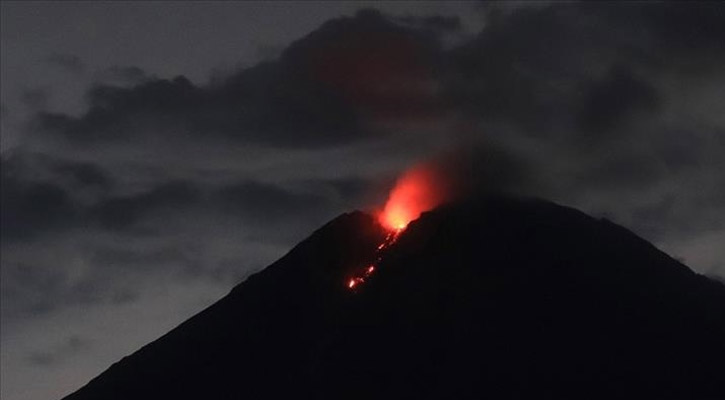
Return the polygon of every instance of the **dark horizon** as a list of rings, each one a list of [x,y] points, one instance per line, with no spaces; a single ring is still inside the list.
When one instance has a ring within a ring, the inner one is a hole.
[[[0,2],[0,293],[0,398],[11,400],[64,397],[128,353],[153,340],[223,296],[236,284],[275,261],[318,227],[345,211],[381,209],[399,176],[420,165],[431,166],[441,177],[440,191],[466,195],[503,191],[552,200],[626,227],[700,274],[725,280],[725,19],[725,6],[715,2],[660,3],[498,2],[31,2]]]

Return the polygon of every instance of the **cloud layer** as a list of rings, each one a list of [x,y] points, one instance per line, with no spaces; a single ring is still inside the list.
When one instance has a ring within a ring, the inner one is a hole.
[[[471,34],[456,16],[391,16],[371,9],[331,20],[288,46],[276,57],[195,83],[183,76],[161,77],[136,66],[118,66],[94,72],[79,56],[51,53],[43,62],[75,76],[91,75],[95,83],[85,93],[86,108],[77,113],[48,109],[52,93],[42,90],[26,91],[23,102],[31,111],[22,125],[3,103],[3,130],[18,129],[22,140],[2,152],[2,316],[5,329],[21,331],[25,320],[48,321],[69,313],[96,313],[103,309],[127,310],[158,298],[158,291],[188,292],[210,301],[253,271],[265,266],[318,226],[343,210],[379,206],[398,173],[417,161],[434,160],[453,170],[463,186],[507,189],[547,197],[612,219],[634,230],[703,273],[724,276],[725,211],[725,73],[725,8],[715,3],[613,4],[571,3],[517,7],[487,2],[477,8],[483,29]],[[62,365],[59,359],[92,349],[94,341],[79,332],[63,332],[63,340],[26,352],[25,360],[38,368]]]

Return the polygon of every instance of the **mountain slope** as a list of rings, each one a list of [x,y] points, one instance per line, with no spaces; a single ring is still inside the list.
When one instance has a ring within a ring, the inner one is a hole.
[[[348,276],[374,259],[375,249],[387,234],[370,216],[359,212],[343,215],[327,224],[277,262],[236,287],[229,295],[151,344],[119,362],[66,400],[102,399],[383,398],[695,398],[706,399],[725,398],[725,308],[725,286],[696,274],[624,228],[548,202],[491,197],[435,209],[412,223],[385,255],[373,277],[353,293],[343,285]]]

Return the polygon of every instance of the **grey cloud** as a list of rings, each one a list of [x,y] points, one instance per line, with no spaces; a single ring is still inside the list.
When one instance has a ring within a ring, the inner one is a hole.
[[[652,42],[648,43],[651,55],[661,67],[667,68],[669,64],[677,68],[694,69],[709,68],[714,66],[710,63],[722,61],[725,39],[725,12],[721,6],[715,2],[698,1],[700,2],[678,3],[641,4],[637,7],[605,7],[600,11],[608,16],[610,21],[614,22],[616,27],[624,27],[629,30],[642,32]],[[672,60],[684,56],[689,59],[690,68]]]
[[[95,77],[101,82],[105,82],[108,84],[117,84],[122,86],[131,85],[135,85],[154,80],[159,78],[150,75],[140,67],[134,66],[113,66],[97,72]]]
[[[85,196],[91,199],[104,195],[113,185],[112,179],[101,168],[89,163],[63,161],[41,156],[16,154],[0,160],[0,184],[2,188],[0,199],[0,224],[2,242],[21,240],[32,240],[36,235],[77,227],[83,224],[86,204],[81,201]]]
[[[462,25],[459,17],[455,16],[429,16],[429,17],[418,18],[419,23],[426,27],[436,30],[449,31],[456,31],[461,29]],[[418,22],[409,17],[403,19],[407,22]]]
[[[627,121],[642,118],[643,114],[653,114],[658,108],[660,100],[658,92],[652,85],[641,78],[634,75],[631,70],[613,67],[603,79],[593,82],[586,90],[585,97],[577,113],[578,125],[583,132],[591,133],[594,135],[582,135],[582,138],[590,141],[598,142],[598,135],[625,130]]]
[[[20,239],[30,239],[36,234],[46,230],[66,228],[74,221],[78,212],[68,194],[61,188],[52,184],[22,181],[3,172],[1,178],[2,191],[1,200],[1,218],[0,222],[2,241],[9,241]]]
[[[653,239],[660,239],[666,234],[667,228],[665,221],[672,222],[675,211],[675,205],[676,199],[671,195],[665,197],[654,204],[639,207],[632,211],[632,225],[642,234]]]
[[[348,108],[328,90],[303,77],[296,76],[293,69],[270,66],[246,71],[223,85],[216,87],[198,87],[182,76],[169,80],[154,80],[131,87],[97,86],[88,94],[91,107],[87,113],[79,118],[61,114],[45,113],[38,116],[37,127],[60,134],[78,144],[108,141],[123,141],[158,132],[185,135],[203,135],[211,139],[228,139],[274,144],[304,146],[309,140],[319,145],[328,141],[337,142],[355,128],[354,117]]]
[[[367,179],[355,177],[319,182],[306,182],[304,184],[314,188],[317,185],[321,185],[325,188],[320,191],[323,193],[327,190],[332,191],[332,196],[346,202],[352,202],[362,200],[364,205],[375,204],[369,201],[365,202],[363,199],[367,197],[374,196],[376,191],[374,187],[378,186],[389,186],[390,182],[387,182],[383,185],[379,182],[373,182],[372,179]],[[383,192],[381,188],[376,192]]]
[[[28,360],[32,365],[42,367],[47,367],[60,362],[69,357],[71,357],[82,351],[84,351],[91,346],[91,342],[83,337],[76,335],[74,335],[67,338],[62,342],[57,344],[51,348],[41,351],[37,351],[32,353],[28,356]]]
[[[99,167],[91,163],[77,163],[59,162],[54,165],[54,171],[58,173],[60,179],[66,180],[70,182],[71,187],[78,189],[88,187],[96,187],[107,191],[113,184],[112,178],[109,177],[108,174]]]
[[[561,7],[544,7],[540,8],[523,8],[505,16],[489,13],[488,25],[473,39],[451,50],[444,71],[448,95],[455,106],[473,115],[490,120],[505,120],[524,127],[540,135],[547,133],[563,114],[562,108],[569,109],[575,94],[574,82],[587,70],[586,58],[594,36],[578,18],[571,18],[574,11]]]
[[[456,189],[468,193],[487,188],[525,191],[599,214],[607,214],[700,270],[725,277],[719,243],[725,224],[725,128],[718,110],[725,58],[725,8],[716,3],[681,3],[529,3],[523,4],[483,3],[481,31],[467,37],[457,17],[392,17],[368,10],[354,16],[333,19],[258,64],[238,68],[205,81],[154,75],[148,65],[93,69],[70,55],[45,61],[64,71],[98,81],[87,93],[88,109],[80,113],[40,112],[35,114],[20,145],[2,155],[2,321],[47,318],[71,307],[78,312],[141,304],[167,284],[187,288],[212,282],[221,291],[273,261],[318,226],[342,211],[382,204],[400,169],[428,155],[443,169]],[[58,344],[27,355],[34,365],[60,365],[66,346]],[[4,127],[19,111],[4,99],[0,110]],[[42,109],[44,100],[41,92],[26,95],[26,104]]]
[[[243,182],[219,188],[213,195],[213,200],[223,214],[239,218],[242,225],[255,231],[257,236],[273,242],[285,241],[292,238],[302,238],[305,230],[333,216],[337,208],[332,200],[324,195],[306,191],[300,192],[289,191],[272,185],[249,182]]]
[[[115,230],[121,230],[132,227],[137,223],[150,215],[170,211],[175,211],[198,204],[202,199],[202,193],[198,188],[187,182],[168,182],[160,185],[138,195],[109,197],[96,204],[89,212],[104,228]]]
[[[437,51],[436,34],[427,26],[442,27],[456,24],[451,20],[434,18],[423,22],[426,28],[418,29],[401,25],[375,11],[369,10],[358,13],[354,18],[345,17],[327,22],[309,35],[291,44],[277,60],[265,62],[221,78],[217,77],[208,84],[198,86],[182,76],[171,79],[146,79],[132,86],[96,85],[88,94],[89,110],[79,117],[56,113],[40,113],[36,119],[33,128],[58,134],[76,144],[132,140],[145,135],[167,134],[170,141],[184,137],[250,142],[283,147],[320,147],[352,142],[376,134],[367,128],[367,118],[415,117],[435,112],[440,106],[429,90]]]
[[[540,194],[554,193],[558,199],[574,203],[580,193],[651,191],[669,177],[718,168],[708,150],[719,135],[701,136],[698,127],[662,119],[678,102],[665,83],[692,72],[661,61],[694,56],[700,65],[716,63],[720,55],[722,9],[700,4],[690,7],[678,5],[555,4],[506,9],[485,6],[486,25],[479,34],[449,49],[441,44],[442,35],[461,28],[458,18],[392,18],[371,10],[332,20],[285,49],[278,58],[216,78],[205,84],[196,84],[183,77],[168,79],[149,77],[140,69],[118,67],[114,72],[135,82],[116,85],[98,84],[88,94],[90,109],[80,116],[46,113],[38,114],[35,125],[92,152],[98,143],[142,147],[146,138],[162,135],[155,143],[234,141],[280,147],[320,147],[354,143],[363,138],[386,139],[391,129],[377,127],[378,121],[401,121],[404,128],[413,122],[451,123],[452,128],[417,134],[421,141],[436,134],[447,147],[491,147],[483,153],[460,151],[460,159],[469,164],[463,176],[484,175],[487,185],[496,186],[553,186]],[[318,186],[325,194],[315,195],[298,187],[315,182],[295,182],[296,190],[250,181],[234,184],[233,169],[225,184],[199,182],[198,176],[180,176],[175,183],[158,178],[153,187],[130,193],[110,193],[112,182],[89,169],[85,171],[61,171],[72,180],[99,188],[83,216],[110,230],[128,229],[156,214],[187,210],[198,212],[228,212],[255,226],[262,225],[260,215],[282,219],[298,215],[321,215],[340,198],[353,204],[370,180]],[[60,215],[67,210],[63,198],[74,192],[66,185],[54,193]],[[270,156],[284,161],[287,152]],[[201,147],[197,158],[207,157]]]
[[[46,316],[71,307],[81,308],[102,305],[117,305],[138,301],[141,292],[147,290],[149,284],[159,280],[159,276],[180,278],[193,260],[189,253],[195,251],[182,243],[166,240],[169,244],[153,247],[141,246],[135,241],[112,236],[96,231],[84,233],[66,231],[63,235],[65,240],[51,239],[37,240],[34,245],[43,247],[43,252],[32,252],[25,246],[7,244],[3,245],[2,290],[2,307],[3,317],[6,322]]]
[[[72,54],[62,53],[54,53],[47,57],[45,60],[48,64],[52,65],[72,74],[80,74],[84,72],[86,68],[85,63],[77,56]]]
[[[280,251],[303,237],[309,229],[332,217],[341,210],[335,193],[317,193],[250,181],[221,184],[196,183],[189,181],[160,181],[155,185],[133,192],[119,192],[115,180],[102,169],[87,163],[73,163],[46,157],[16,154],[12,159],[3,159],[2,178],[2,253],[3,314],[5,319],[44,316],[70,306],[135,302],[144,286],[143,280],[159,275],[177,279],[209,279],[232,283],[280,255]],[[94,190],[95,196],[79,196],[78,192]],[[336,185],[336,181],[316,185]],[[43,252],[31,251],[42,246]]]
[[[79,228],[130,234],[154,234],[158,221],[184,214],[186,218],[222,213],[236,216],[251,227],[264,227],[296,217],[306,218],[330,214],[324,211],[343,198],[338,192],[313,193],[308,188],[292,189],[269,183],[260,183],[251,180],[217,184],[188,180],[158,180],[150,186],[138,188],[130,192],[128,188],[120,190],[115,178],[102,168],[88,162],[72,162],[36,155],[17,154],[11,158],[2,160],[2,242],[31,241],[39,235]]]
[[[593,161],[586,168],[582,168],[579,173],[574,174],[576,184],[583,186],[588,186],[611,191],[636,188],[655,183],[666,176],[666,172],[657,163],[653,163],[650,159],[644,158],[642,152],[618,150],[614,154],[603,156],[600,162]]]
[[[161,133],[165,142],[226,140],[283,147],[313,147],[352,143],[363,138],[385,139],[388,132],[375,126],[379,121],[446,121],[456,118],[463,127],[418,134],[422,142],[426,136],[447,135],[446,146],[492,148],[483,154],[460,155],[468,164],[468,176],[485,174],[488,186],[529,185],[534,194],[552,195],[566,202],[575,202],[580,193],[651,191],[670,177],[718,168],[709,152],[714,137],[697,133],[702,128],[663,119],[679,101],[666,83],[693,72],[664,62],[669,56],[676,60],[694,56],[703,69],[719,60],[722,10],[708,5],[678,5],[557,4],[507,9],[484,6],[487,23],[479,34],[449,49],[441,45],[442,34],[460,29],[458,18],[392,18],[371,10],[332,20],[285,49],[279,58],[211,80],[208,84],[195,84],[182,77],[167,79],[149,78],[131,86],[96,85],[89,93],[90,110],[78,117],[61,114],[39,114],[36,122],[44,129],[55,132],[77,144],[128,143]],[[326,186],[320,199],[298,190],[295,194],[277,188],[247,182],[223,188],[199,188],[190,183],[186,193],[178,192],[161,201],[159,193],[107,196],[92,213],[109,230],[131,225],[158,210],[179,207],[217,208],[252,221],[256,215],[322,214],[331,197],[344,198],[343,187]],[[141,77],[144,71],[128,70],[129,74]],[[423,90],[429,84],[436,90]]]
[[[47,269],[37,265],[32,265],[26,262],[8,263],[9,257],[6,252],[2,270],[2,308],[3,314],[6,319],[19,316],[34,316],[46,314],[60,305],[56,302],[62,299],[61,292],[66,276],[65,271],[60,269]]]
[[[21,100],[24,105],[33,110],[41,110],[46,108],[48,103],[49,96],[50,96],[48,88],[39,88],[26,89],[21,95]]]
[[[476,38],[452,50],[444,71],[450,98],[457,106],[473,115],[491,120],[503,120],[521,127],[530,134],[541,135],[567,129],[575,122],[584,131],[603,132],[626,128],[618,123],[656,112],[662,100],[658,88],[649,78],[661,78],[663,73],[685,73],[676,63],[686,60],[694,68],[712,71],[725,55],[721,28],[725,20],[721,8],[712,4],[654,4],[640,3],[636,5],[608,4],[561,4],[518,8],[505,12],[497,12],[495,7],[487,13],[489,23]],[[708,52],[696,51],[706,48]]]

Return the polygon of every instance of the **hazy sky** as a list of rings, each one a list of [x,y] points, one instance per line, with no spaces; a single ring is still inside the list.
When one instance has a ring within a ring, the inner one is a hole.
[[[415,162],[455,158],[478,186],[504,188],[555,200],[628,227],[702,274],[725,277],[725,7],[715,3],[622,3],[288,2],[117,2],[1,2],[1,228],[1,398],[9,400],[61,398],[109,366],[218,299],[242,279],[278,258],[317,227],[345,210],[379,206],[396,175]]]

